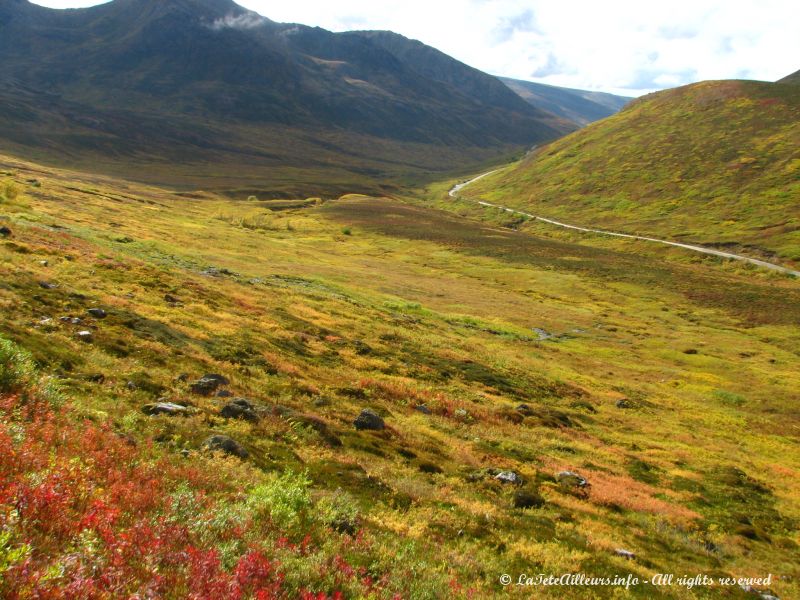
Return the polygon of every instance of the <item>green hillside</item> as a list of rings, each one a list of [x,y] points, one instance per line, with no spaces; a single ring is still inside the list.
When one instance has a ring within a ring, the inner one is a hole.
[[[706,82],[652,94],[631,103],[620,113],[542,148],[521,162],[465,188],[463,195],[560,219],[573,224],[651,235],[733,249],[790,263],[800,261],[800,86],[744,81]]]

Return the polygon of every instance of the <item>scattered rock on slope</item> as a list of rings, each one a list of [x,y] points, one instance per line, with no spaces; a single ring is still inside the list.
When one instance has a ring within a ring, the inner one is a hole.
[[[589,485],[586,479],[578,474],[571,471],[561,471],[555,476],[558,483],[566,487],[574,487],[583,488]]]
[[[355,420],[354,424],[357,430],[382,430],[386,427],[383,418],[370,409],[364,409]]]
[[[213,435],[206,440],[203,445],[207,450],[222,452],[229,455],[244,459],[248,457],[249,455],[248,451],[240,444],[231,438],[225,435]]]
[[[87,310],[88,314],[98,319],[104,319],[107,317],[107,313],[104,309],[100,308],[91,308]]]
[[[208,396],[212,395],[221,386],[229,385],[229,380],[224,376],[216,374],[207,374],[191,385],[191,391],[197,395]]]
[[[516,485],[522,485],[522,479],[516,472],[512,471],[503,471],[494,476],[494,479],[503,483],[508,483]]]
[[[141,408],[143,413],[149,416],[163,415],[172,416],[183,416],[189,414],[189,409],[185,406],[170,402],[158,402],[145,405]]]
[[[0,226],[0,237],[9,237],[13,234],[12,233],[11,229],[6,226],[2,226],[1,228]]]
[[[252,422],[257,422],[259,418],[252,404],[247,399],[241,398],[236,398],[225,405],[220,411],[220,415],[225,418],[234,419],[240,419]]]
[[[87,330],[83,330],[76,333],[75,335],[78,340],[83,342],[90,343],[93,341],[93,336],[92,332]]]

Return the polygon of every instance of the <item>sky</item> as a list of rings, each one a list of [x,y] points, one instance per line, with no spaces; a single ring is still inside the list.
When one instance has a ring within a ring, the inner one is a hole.
[[[773,81],[800,69],[800,3],[796,0],[549,0],[263,0],[238,0],[239,4],[275,21],[300,23],[338,31],[357,29],[388,29],[423,42],[487,73],[549,84],[635,96],[665,88],[708,79],[746,78]],[[34,3],[56,8],[98,5],[98,0],[38,0]]]

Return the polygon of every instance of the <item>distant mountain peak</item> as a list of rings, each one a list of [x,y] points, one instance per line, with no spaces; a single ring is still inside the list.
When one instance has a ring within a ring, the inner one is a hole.
[[[794,73],[783,78],[777,81],[779,83],[800,83],[800,70]]]

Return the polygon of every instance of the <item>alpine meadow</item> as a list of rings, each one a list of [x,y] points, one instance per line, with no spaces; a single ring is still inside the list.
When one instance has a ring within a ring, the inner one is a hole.
[[[340,31],[271,20],[228,0],[114,0],[86,8],[49,8],[23,0],[0,0],[0,598],[12,600],[213,599],[392,600],[528,598],[790,600],[800,593],[800,77],[698,81],[628,97],[612,85],[590,89],[490,75],[404,34],[369,29]],[[534,35],[547,35],[544,17]]]

